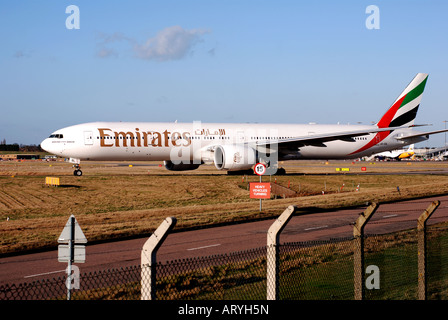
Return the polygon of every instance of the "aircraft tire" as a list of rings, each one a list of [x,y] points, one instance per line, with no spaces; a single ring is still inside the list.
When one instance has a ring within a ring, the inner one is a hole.
[[[76,170],[74,170],[74,176],[79,176],[77,177],[82,176],[82,171],[78,169]]]
[[[286,170],[283,168],[278,168],[277,171],[276,175],[286,175]]]

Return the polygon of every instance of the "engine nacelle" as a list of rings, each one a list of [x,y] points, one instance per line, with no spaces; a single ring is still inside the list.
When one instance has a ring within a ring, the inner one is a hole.
[[[237,145],[220,145],[215,148],[214,153],[214,162],[217,169],[222,170],[234,171],[251,169],[249,168],[256,164],[257,159],[257,155],[256,151],[252,148],[247,146]]]
[[[192,164],[186,163],[188,164],[183,163],[175,164],[171,161],[169,159],[168,161],[164,161],[165,168],[168,170],[173,171],[181,171],[194,170],[199,168],[200,164]]]

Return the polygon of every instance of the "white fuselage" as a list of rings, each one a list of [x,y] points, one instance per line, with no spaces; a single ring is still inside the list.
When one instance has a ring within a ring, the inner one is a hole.
[[[373,126],[349,125],[289,124],[243,124],[221,123],[168,123],[128,122],[94,122],[72,126],[58,130],[42,142],[41,146],[45,150],[58,156],[83,160],[170,160],[173,156],[182,154],[183,158],[196,159],[206,157],[207,147],[211,146],[233,144],[244,144],[252,146],[269,142],[274,143],[279,142],[279,151],[283,141],[300,137],[360,130],[367,130]],[[376,133],[355,137],[349,141],[343,140],[330,141],[319,145],[306,145],[282,151],[283,159],[346,159],[363,157],[384,151],[400,148],[407,144],[421,141],[426,139],[420,137],[412,141],[397,140],[396,137],[405,136],[416,132],[410,129],[404,128],[386,134],[380,139]]]

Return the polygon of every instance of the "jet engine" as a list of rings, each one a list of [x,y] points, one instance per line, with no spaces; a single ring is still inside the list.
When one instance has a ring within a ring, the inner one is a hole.
[[[199,168],[200,164],[184,163],[174,164],[172,161],[168,160],[169,161],[164,161],[165,168],[168,170],[173,171],[181,171],[194,170]]]
[[[241,170],[245,170],[249,169],[256,164],[257,160],[257,152],[252,148],[247,146],[237,145],[220,145],[215,148],[214,153],[214,159],[215,167],[220,170],[236,171]]]

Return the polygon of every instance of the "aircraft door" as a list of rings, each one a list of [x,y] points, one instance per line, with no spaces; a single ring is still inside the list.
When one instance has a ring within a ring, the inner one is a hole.
[[[85,145],[93,145],[93,133],[90,131],[85,131],[84,134],[84,141]]]

